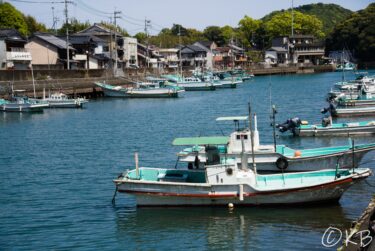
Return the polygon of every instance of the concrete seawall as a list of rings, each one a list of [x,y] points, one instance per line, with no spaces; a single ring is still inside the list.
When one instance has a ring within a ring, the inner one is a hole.
[[[37,97],[42,97],[44,89],[48,95],[48,91],[62,91],[69,95],[78,95],[90,98],[102,95],[100,88],[96,87],[93,83],[106,81],[108,84],[131,86],[137,81],[142,81],[145,75],[158,75],[162,74],[175,73],[174,69],[164,70],[161,72],[157,69],[129,69],[124,72],[124,76],[120,78],[112,78],[112,70],[97,69],[99,70],[34,70],[35,88]],[[25,94],[29,96],[33,96],[33,87],[32,74],[30,70],[0,70],[0,97],[7,98],[11,92],[13,86],[13,90],[25,90]],[[245,71],[252,73],[256,76],[263,75],[288,74],[297,74],[332,71],[335,69],[330,65],[304,67],[294,66],[272,67],[266,68],[258,65],[250,68]],[[184,68],[184,75],[189,76],[192,72],[192,68]]]

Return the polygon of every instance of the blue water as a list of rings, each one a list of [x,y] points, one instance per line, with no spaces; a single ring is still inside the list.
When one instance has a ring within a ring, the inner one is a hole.
[[[117,195],[116,206],[112,206],[111,201],[114,190],[112,179],[125,169],[134,167],[133,152],[139,152],[141,166],[174,167],[176,154],[182,148],[170,146],[174,137],[227,134],[234,128],[231,123],[218,124],[214,119],[219,116],[246,115],[249,100],[258,117],[258,126],[263,144],[272,144],[272,129],[270,125],[270,85],[272,90],[272,101],[278,108],[277,121],[282,122],[290,117],[296,116],[313,123],[319,123],[321,119],[320,109],[326,106],[324,97],[334,83],[342,78],[338,72],[310,75],[295,75],[258,77],[234,89],[220,90],[212,92],[188,92],[178,99],[154,99],[148,100],[104,99],[92,100],[85,109],[61,110],[48,110],[40,114],[0,114],[0,250],[184,250],[188,249],[201,250],[322,250],[321,238],[326,228],[332,226],[346,230],[352,221],[358,218],[374,193],[374,189],[363,182],[355,185],[345,194],[338,205],[297,208],[235,208],[233,212],[225,208],[136,208],[133,197],[121,194]],[[324,146],[349,144],[347,138],[312,138],[298,139],[280,136],[278,142],[297,149]],[[372,168],[375,153],[369,153],[363,162]],[[373,142],[375,137],[356,138],[356,143]],[[368,182],[375,185],[375,178],[369,177]]]

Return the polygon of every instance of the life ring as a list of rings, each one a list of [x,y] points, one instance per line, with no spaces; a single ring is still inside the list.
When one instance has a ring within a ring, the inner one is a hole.
[[[288,168],[288,162],[286,158],[282,157],[281,157],[277,159],[276,163],[276,167],[281,170],[284,170]]]

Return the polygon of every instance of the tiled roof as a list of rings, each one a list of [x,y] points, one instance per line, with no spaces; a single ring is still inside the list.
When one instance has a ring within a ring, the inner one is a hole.
[[[59,49],[66,49],[66,40],[62,39],[51,34],[45,33],[34,33],[34,35],[33,36],[38,38],[58,48]],[[70,46],[68,47],[73,50],[75,49]]]

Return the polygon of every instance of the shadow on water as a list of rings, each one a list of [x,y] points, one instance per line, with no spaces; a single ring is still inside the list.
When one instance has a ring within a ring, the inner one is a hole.
[[[173,246],[173,242],[179,241],[179,247],[190,248],[200,248],[205,247],[214,249],[219,248],[263,248],[268,245],[263,241],[271,238],[273,243],[277,240],[285,241],[314,233],[309,241],[319,243],[321,235],[328,227],[333,225],[339,228],[347,228],[349,220],[340,205],[324,205],[311,207],[275,208],[269,207],[237,208],[230,210],[224,207],[218,208],[151,208],[115,207],[118,239],[130,239],[135,243],[141,243],[149,248],[157,248],[157,245],[166,246]],[[193,243],[183,243],[184,238],[193,239]],[[295,245],[290,242],[291,248]]]

